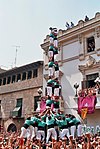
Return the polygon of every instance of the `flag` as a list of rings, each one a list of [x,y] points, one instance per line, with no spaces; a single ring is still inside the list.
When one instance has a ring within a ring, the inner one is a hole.
[[[42,113],[46,108],[46,102],[45,98],[42,98],[40,105],[40,112]]]
[[[78,113],[81,114],[81,110],[85,108],[89,109],[87,110],[88,114],[90,114],[94,113],[95,109],[96,101],[96,97],[94,94],[93,96],[79,97],[78,100]]]
[[[81,115],[82,119],[85,119],[88,111],[88,108],[84,108],[82,109],[81,110]]]

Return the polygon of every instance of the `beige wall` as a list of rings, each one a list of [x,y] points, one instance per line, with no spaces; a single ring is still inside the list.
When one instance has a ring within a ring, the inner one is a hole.
[[[16,99],[21,98],[23,99],[22,108],[22,117],[20,118],[11,118],[12,120],[16,125],[17,129],[21,129],[20,128],[24,122],[24,118],[26,117],[26,113],[27,114],[33,113],[31,112],[34,111],[34,96],[39,96],[38,91],[38,89],[43,87],[43,65],[40,65],[38,69],[38,77],[32,78],[27,80],[26,78],[26,80],[17,82],[4,85],[0,86],[0,93],[1,107],[1,111],[2,115],[0,123],[4,125],[7,120],[9,120],[11,115],[10,114],[11,110],[12,112],[13,110],[16,106]]]

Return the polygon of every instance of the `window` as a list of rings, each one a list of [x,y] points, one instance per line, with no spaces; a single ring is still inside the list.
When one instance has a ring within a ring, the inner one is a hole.
[[[15,81],[16,76],[14,74],[12,77],[12,83],[16,82]]]
[[[17,74],[17,81],[18,83],[21,79],[21,74]]]
[[[26,73],[25,71],[22,75],[22,80],[26,80]]]
[[[28,75],[27,79],[31,79],[32,75],[32,71],[28,71]]]
[[[11,79],[10,75],[7,79],[7,84],[10,84],[11,80]]]
[[[18,98],[20,99],[17,99],[16,107],[22,107],[22,98]]]
[[[40,96],[35,96],[34,99],[34,111],[36,111],[38,105],[37,104],[38,99],[39,101]]]
[[[16,106],[12,112],[12,116],[15,117],[21,117],[22,115],[22,98],[21,98],[17,99],[17,101]]]
[[[94,74],[86,75],[86,80],[84,81],[82,81],[82,89],[90,88],[95,86],[97,84],[95,82],[96,78],[100,75],[97,73]]]
[[[3,85],[7,84],[6,83],[6,78],[3,78]]]
[[[91,74],[86,76],[87,83],[87,87],[90,88],[90,87],[94,87],[96,83],[94,82],[99,75],[98,73],[94,73],[96,74]]]
[[[37,77],[38,75],[38,69],[34,69],[33,72],[33,78]]]
[[[87,38],[87,51],[88,53],[94,51],[95,49],[95,41],[93,36],[89,38]]]
[[[2,84],[2,79],[0,79],[0,87]]]

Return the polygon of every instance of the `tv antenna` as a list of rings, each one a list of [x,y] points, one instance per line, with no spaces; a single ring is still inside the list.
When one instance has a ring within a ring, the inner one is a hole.
[[[16,68],[17,59],[17,56],[18,48],[20,48],[20,46],[14,45],[15,46],[12,46],[16,48],[15,59],[14,64]]]

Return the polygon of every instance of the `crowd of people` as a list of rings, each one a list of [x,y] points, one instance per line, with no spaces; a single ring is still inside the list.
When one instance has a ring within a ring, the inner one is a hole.
[[[84,97],[88,95],[93,96],[91,95],[96,95],[100,94],[100,84],[97,84],[93,87],[92,87],[84,89],[80,89],[78,92],[78,96],[84,96]]]
[[[79,120],[74,117],[76,116],[69,114],[64,115],[60,110],[58,114],[56,114],[49,109],[48,109],[43,112],[43,113],[36,115],[29,117],[31,116],[28,116],[23,125],[21,129],[21,133],[19,132],[6,132],[2,131],[0,134],[0,149],[100,149],[100,133],[95,134],[89,133],[82,133],[81,124]]]

